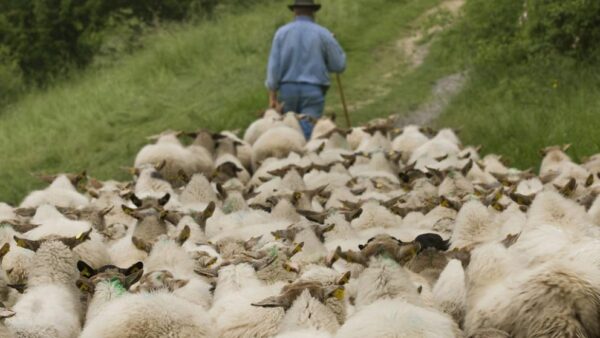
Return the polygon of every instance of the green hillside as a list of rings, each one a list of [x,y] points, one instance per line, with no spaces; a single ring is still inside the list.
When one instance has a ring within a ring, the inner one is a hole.
[[[196,25],[176,25],[168,27],[148,38],[145,49],[123,59],[112,68],[84,72],[74,80],[56,85],[45,92],[33,92],[0,113],[0,185],[0,199],[16,203],[28,191],[41,185],[29,174],[33,172],[60,172],[87,169],[90,174],[102,178],[126,176],[118,167],[130,165],[136,152],[146,141],[145,137],[167,129],[184,129],[209,128],[215,130],[226,128],[243,128],[255,118],[258,111],[265,108],[267,101],[264,83],[268,53],[273,34],[278,27],[292,18],[285,5],[288,0],[278,0],[268,5],[258,6],[245,13],[224,15],[217,20]],[[402,55],[385,47],[413,29],[410,23],[427,10],[436,5],[440,0],[330,0],[319,14],[319,21],[335,32],[349,55],[348,73],[343,77],[350,102],[365,101],[380,86],[383,74],[403,66]],[[353,114],[356,122],[389,112],[372,111],[366,106]],[[336,92],[332,89],[329,109],[338,110]],[[395,78],[391,77],[385,81],[393,82]]]
[[[292,18],[285,6],[290,0],[277,0],[265,5],[257,5],[242,13],[223,14],[211,21],[165,26],[145,38],[143,49],[120,59],[118,63],[108,68],[90,68],[45,90],[31,92],[0,111],[0,200],[18,203],[27,191],[42,186],[30,173],[48,173],[87,170],[90,175],[100,178],[125,178],[127,174],[118,168],[132,164],[136,152],[148,141],[144,138],[166,129],[186,130],[208,128],[213,130],[243,128],[256,118],[256,113],[265,108],[267,100],[264,83],[267,56],[275,29]],[[462,138],[468,143],[485,145],[484,151],[501,153],[523,168],[536,162],[537,150],[544,145],[573,142],[575,155],[582,156],[600,151],[600,143],[594,137],[599,127],[600,69],[592,62],[573,62],[571,57],[525,58],[521,61],[506,62],[502,57],[485,59],[489,55],[504,55],[502,48],[494,49],[498,41],[489,37],[504,33],[490,28],[498,23],[481,16],[487,15],[498,20],[504,19],[492,11],[474,11],[482,5],[482,0],[468,0],[464,12],[455,18],[443,4],[462,2],[458,0],[327,0],[317,20],[334,32],[348,53],[348,70],[343,77],[354,124],[394,113],[411,114],[430,99],[432,86],[437,80],[454,73],[467,71],[469,80],[465,88],[449,105],[435,125],[462,128]],[[336,87],[330,90],[327,112],[341,112]],[[422,59],[415,63],[405,49],[407,42],[418,51],[423,51]],[[503,10],[501,6],[515,1],[503,0],[487,3],[482,7]],[[516,25],[516,18],[510,18],[511,25]]]

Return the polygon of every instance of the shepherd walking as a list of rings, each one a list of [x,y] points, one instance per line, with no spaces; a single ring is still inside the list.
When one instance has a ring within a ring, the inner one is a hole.
[[[315,13],[322,7],[313,0],[295,0],[294,4],[288,6],[295,14],[295,21],[280,28],[275,35],[269,59],[268,70],[266,85],[269,91],[269,107],[276,108],[282,103],[284,113],[293,112],[317,119],[321,117],[324,109],[326,93],[330,85],[329,73],[342,73],[346,66],[346,56],[343,50],[332,34],[325,28],[315,23]],[[310,119],[302,119],[301,124],[305,137],[310,138],[314,126]]]

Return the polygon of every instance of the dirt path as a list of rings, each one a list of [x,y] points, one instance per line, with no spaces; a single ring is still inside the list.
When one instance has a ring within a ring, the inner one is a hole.
[[[466,0],[445,0],[435,7],[425,12],[410,25],[416,28],[411,35],[404,37],[393,44],[392,49],[397,56],[405,60],[407,66],[394,68],[383,75],[383,82],[375,86],[373,95],[363,100],[351,102],[349,106],[349,111],[356,111],[376,102],[379,98],[389,95],[391,91],[386,81],[392,79],[399,79],[403,76],[400,72],[406,73],[413,71],[422,65],[428,54],[434,36],[451,26],[451,25]],[[429,122],[437,117],[445,109],[450,97],[459,93],[464,81],[464,77],[458,75],[441,80],[435,85],[432,101],[413,113],[409,114],[411,116],[402,119],[411,120]],[[446,22],[436,23],[442,15],[451,16]]]
[[[416,110],[405,115],[398,116],[397,125],[402,126],[410,124],[425,125],[429,124],[438,117],[445,109],[453,98],[462,91],[466,82],[468,76],[464,73],[458,73],[439,79],[433,87],[431,99]],[[415,69],[422,65],[429,52],[431,42],[423,43],[419,43],[428,35],[434,35],[447,28],[439,25],[434,25],[424,30],[420,30],[411,36],[398,41],[397,48],[403,51],[409,61],[409,67]],[[430,17],[435,15],[441,11],[447,11],[453,16],[457,15],[459,10],[464,4],[465,0],[449,0],[443,2],[438,6],[430,10],[423,15],[422,20],[425,20]]]
[[[418,109],[417,110],[405,115],[399,115],[397,118],[397,126],[402,127],[410,124],[414,124],[424,126],[429,124],[440,116],[453,98],[462,91],[466,82],[468,76],[464,73],[460,73],[456,74],[453,74],[437,81],[432,92],[432,98]]]

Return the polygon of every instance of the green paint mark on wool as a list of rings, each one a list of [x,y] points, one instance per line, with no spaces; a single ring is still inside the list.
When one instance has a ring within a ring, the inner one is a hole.
[[[275,246],[274,246],[270,249],[270,253],[269,253],[271,257],[277,257],[278,255],[278,248]]]
[[[127,293],[127,291],[125,287],[124,287],[119,279],[115,277],[110,280],[109,284],[111,287],[115,292],[117,296],[120,296],[126,293]]]

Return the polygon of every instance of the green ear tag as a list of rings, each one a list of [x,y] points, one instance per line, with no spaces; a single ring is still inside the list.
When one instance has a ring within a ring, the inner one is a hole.
[[[115,277],[116,278],[112,278],[109,283],[112,288],[115,292],[117,296],[120,296],[126,293],[127,293],[127,291],[119,279]]]

